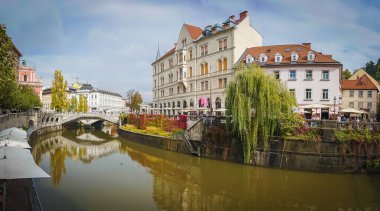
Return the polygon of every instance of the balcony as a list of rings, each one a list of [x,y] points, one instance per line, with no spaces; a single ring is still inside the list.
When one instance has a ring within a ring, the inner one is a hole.
[[[183,71],[182,68],[179,72],[178,77],[178,81],[177,79],[178,83],[184,84],[182,85],[185,87],[187,87],[187,84],[186,71]]]

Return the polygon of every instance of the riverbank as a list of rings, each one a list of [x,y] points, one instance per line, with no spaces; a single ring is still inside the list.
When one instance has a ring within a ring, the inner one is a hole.
[[[272,140],[266,150],[259,146],[257,150],[253,151],[249,165],[268,167],[279,169],[286,169],[330,173],[379,173],[378,163],[380,158],[378,154],[379,146],[375,145],[369,146],[365,144],[359,145],[355,143],[327,142],[322,141],[318,142],[295,140]],[[191,154],[185,144],[182,140],[175,140],[168,138],[150,135],[128,131],[123,129],[118,129],[120,137],[136,142],[162,149],[168,150],[185,154]],[[243,164],[243,154],[242,149],[237,140],[231,139],[229,146],[219,146],[215,144],[210,144],[204,146],[200,144],[200,157],[232,162]]]

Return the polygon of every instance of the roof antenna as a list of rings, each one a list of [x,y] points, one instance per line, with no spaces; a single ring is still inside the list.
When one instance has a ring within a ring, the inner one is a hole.
[[[158,41],[158,46],[157,51],[156,60],[159,60],[161,56],[160,54],[159,43]]]

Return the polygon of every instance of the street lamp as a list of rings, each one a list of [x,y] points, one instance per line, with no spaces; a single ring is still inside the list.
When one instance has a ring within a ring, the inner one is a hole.
[[[334,103],[334,119],[335,117],[335,110],[336,100],[337,100],[335,95],[333,99]]]

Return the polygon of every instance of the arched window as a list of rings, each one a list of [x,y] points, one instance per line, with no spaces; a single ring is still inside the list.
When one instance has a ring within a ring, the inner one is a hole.
[[[310,62],[314,61],[315,57],[315,56],[314,52],[310,51],[309,51],[307,56],[307,60]]]
[[[220,60],[222,59],[218,60],[218,71],[222,71],[223,69],[222,70],[223,63],[222,65],[222,60]]]
[[[193,75],[192,67],[189,67],[189,77],[192,77]]]
[[[160,108],[162,108],[162,103],[160,103]]]
[[[201,75],[204,75],[204,64],[201,64]]]
[[[190,107],[194,107],[194,100],[192,98],[190,101]]]
[[[208,63],[205,63],[205,74],[208,74]]]
[[[187,101],[185,99],[183,102],[183,108],[187,108]]]
[[[227,58],[224,58],[223,61],[223,70],[226,71],[227,69]]]
[[[291,57],[291,62],[297,62],[299,57],[299,56],[296,52],[292,52]]]
[[[27,76],[26,73],[23,77],[24,81],[27,81]]]
[[[218,96],[218,98],[216,98],[215,105],[216,110],[217,109],[221,108],[221,100]]]
[[[164,108],[166,108],[166,103],[164,103]]]
[[[211,102],[210,98],[207,98],[207,108],[210,108],[211,106]]]
[[[172,104],[172,108],[175,108],[175,102],[173,100]]]
[[[181,107],[180,102],[181,101],[177,101],[177,107],[180,108]]]

